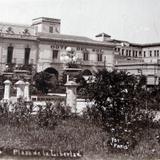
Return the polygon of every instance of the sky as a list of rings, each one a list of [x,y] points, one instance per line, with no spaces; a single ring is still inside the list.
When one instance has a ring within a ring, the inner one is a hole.
[[[61,33],[82,36],[86,36],[94,39],[97,34],[104,32],[110,35],[113,39],[117,39],[124,40],[137,43],[149,43],[160,42],[160,0],[0,0],[0,22],[6,22],[24,24],[32,24],[32,19],[39,17],[44,17],[57,18],[61,19]]]

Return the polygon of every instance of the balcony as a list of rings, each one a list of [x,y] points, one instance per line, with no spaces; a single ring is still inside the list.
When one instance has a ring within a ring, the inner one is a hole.
[[[15,65],[17,64],[13,63],[10,63],[6,64],[4,72],[13,72],[15,68]]]
[[[137,58],[136,60],[136,58],[132,59],[134,58],[130,59],[129,58],[127,59],[117,59],[116,61],[116,65],[125,65],[138,64],[144,64],[144,60],[142,59]]]
[[[31,64],[23,64],[9,63],[11,64],[6,64],[6,68],[5,68],[4,72],[9,72],[7,73],[11,72],[9,73],[14,72],[19,70],[20,71],[29,71],[27,72],[31,74],[33,71],[35,67],[35,65]]]
[[[82,61],[82,65],[93,66],[104,66],[104,61]]]

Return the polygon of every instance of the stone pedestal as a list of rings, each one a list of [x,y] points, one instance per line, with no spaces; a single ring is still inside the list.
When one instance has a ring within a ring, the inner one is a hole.
[[[16,94],[17,99],[25,97],[24,96],[24,92],[25,82],[21,80],[20,80],[15,83],[17,90],[17,96]]]
[[[67,76],[67,81],[74,81],[75,77],[81,73],[81,69],[79,68],[65,68],[64,71],[66,72]]]
[[[24,92],[24,100],[27,102],[31,101],[30,100],[29,87],[30,83],[28,82],[25,83]]]
[[[9,101],[10,99],[10,93],[11,81],[7,80],[5,82],[4,80],[5,87],[4,92],[4,96],[3,100],[5,101]]]
[[[77,106],[76,108],[77,103],[76,105],[77,101],[76,103],[77,99],[77,90],[78,84],[76,82],[72,81],[69,81],[65,84],[66,88],[66,106],[67,106],[71,107],[71,111],[74,113],[78,112],[77,111]]]

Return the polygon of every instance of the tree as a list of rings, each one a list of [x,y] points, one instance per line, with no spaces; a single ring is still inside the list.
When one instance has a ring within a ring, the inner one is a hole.
[[[160,85],[156,86],[155,86],[151,88],[150,89],[148,92],[148,97],[149,97],[148,101],[148,105],[150,110],[159,111],[160,109]]]
[[[137,77],[133,75],[130,75],[125,72],[119,72],[115,70],[110,72],[105,69],[97,71],[94,76],[94,80],[92,79],[90,83],[87,85],[86,92],[87,97],[90,101],[94,101],[94,112],[89,113],[97,114],[100,119],[104,129],[108,131],[112,137],[116,138],[115,142],[119,142],[125,139],[125,145],[129,145],[129,144],[134,146],[139,134],[146,125],[146,116],[143,110],[145,104],[144,101],[146,97],[146,78],[143,76]],[[108,143],[111,145],[112,141]],[[93,114],[92,117],[93,120]]]
[[[33,78],[35,83],[35,87],[36,87],[38,91],[42,92],[43,94],[47,94],[50,89],[52,89],[52,90],[56,88],[57,86],[57,82],[58,82],[57,78],[54,74],[50,74],[46,72],[42,71],[43,72],[36,73]]]

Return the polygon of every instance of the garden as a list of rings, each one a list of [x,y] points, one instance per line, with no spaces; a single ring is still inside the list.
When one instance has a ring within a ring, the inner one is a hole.
[[[135,160],[156,159],[160,158],[159,149],[160,151],[160,131],[159,133],[160,124],[158,120],[154,121],[155,113],[159,111],[160,91],[160,86],[152,87],[149,88],[146,84],[146,80],[145,76],[141,75],[138,77],[122,72],[114,71],[110,72],[104,69],[94,74],[94,80],[91,78],[89,82],[84,84],[79,89],[79,94],[84,96],[87,101],[93,101],[95,105],[89,106],[80,114],[72,113],[70,107],[66,106],[58,100],[54,103],[46,102],[46,106],[34,106],[33,103],[27,103],[21,99],[17,102],[9,106],[7,103],[0,103],[0,148],[34,149],[51,149],[55,151],[77,150],[83,153],[83,157],[81,159],[93,160],[102,159],[110,159],[108,160],[117,159],[128,159]],[[36,114],[34,111],[35,107],[38,108]]]

